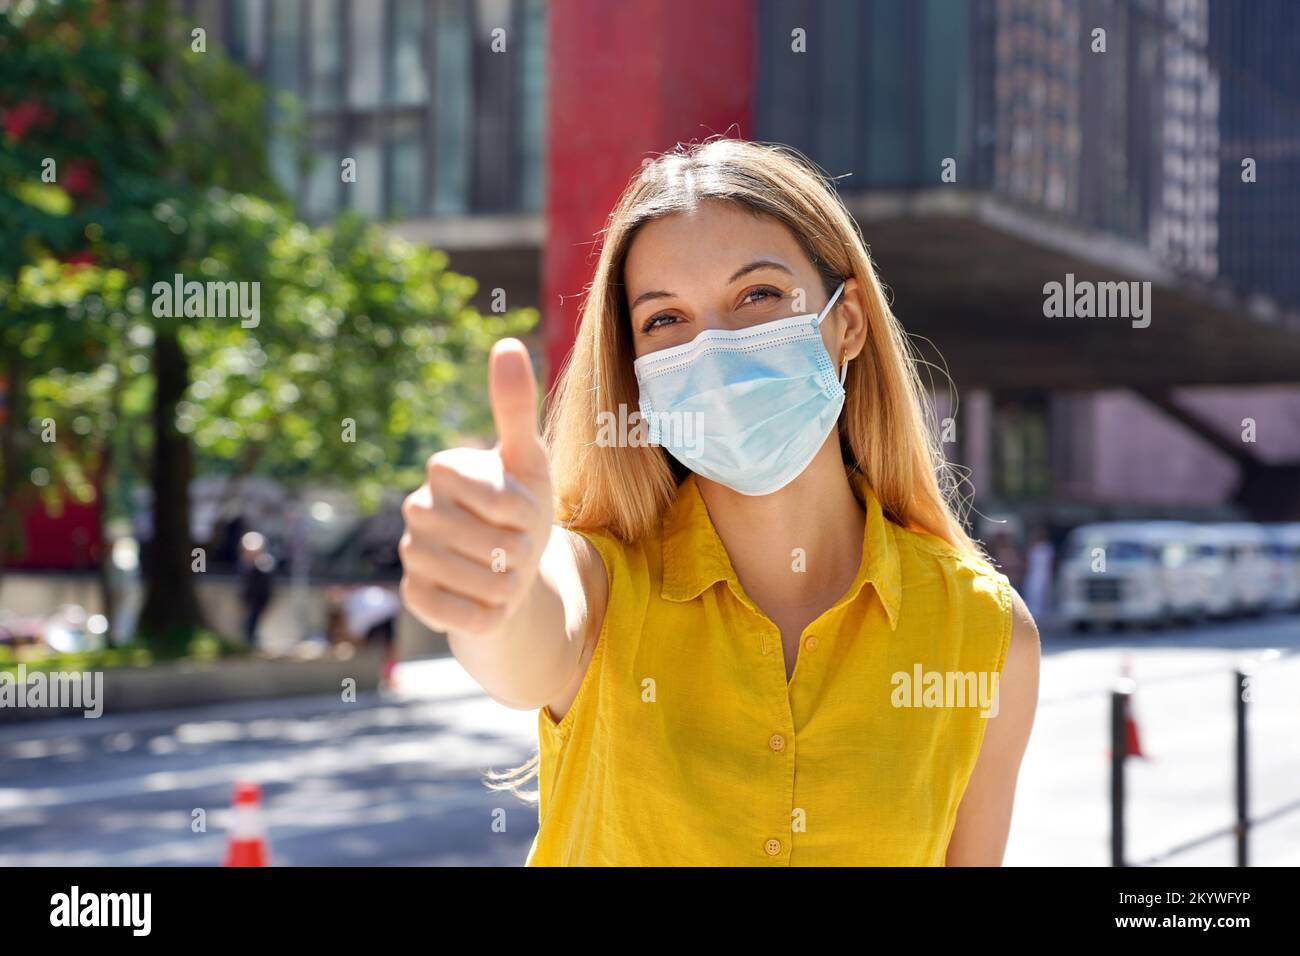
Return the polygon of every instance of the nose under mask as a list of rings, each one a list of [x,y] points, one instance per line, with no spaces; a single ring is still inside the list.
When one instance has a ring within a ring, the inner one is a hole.
[[[790,483],[808,466],[836,424],[844,402],[847,361],[837,370],[823,343],[819,327],[845,288],[842,281],[821,312],[776,320],[737,330],[705,330],[688,343],[641,357],[633,364],[640,391],[640,411],[647,424],[650,443],[663,446],[675,459],[698,474],[749,496],[770,494]]]

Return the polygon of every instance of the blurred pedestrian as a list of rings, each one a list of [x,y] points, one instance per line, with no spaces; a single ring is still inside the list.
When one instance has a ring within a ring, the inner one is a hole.
[[[401,609],[400,599],[391,589],[373,585],[355,589],[342,601],[342,613],[346,631],[355,639],[364,639],[367,644],[382,649],[384,656],[382,679],[386,686],[390,685],[395,659],[394,650],[396,621]]]
[[[1050,606],[1054,559],[1054,548],[1045,529],[1039,525],[1032,533],[1027,554],[1024,584],[1022,596],[1031,614],[1036,621],[1042,622],[1047,616]]]
[[[244,636],[249,645],[254,648],[258,647],[257,630],[259,620],[270,602],[273,588],[272,577],[275,567],[275,560],[266,550],[264,537],[259,533],[249,531],[241,537],[240,586],[240,595],[245,611]]]

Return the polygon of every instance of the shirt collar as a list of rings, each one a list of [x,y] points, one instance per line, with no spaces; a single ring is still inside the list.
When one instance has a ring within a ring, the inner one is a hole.
[[[677,497],[664,515],[662,529],[663,573],[661,597],[678,602],[693,599],[718,581],[726,581],[739,596],[742,590],[724,546],[710,519],[695,476],[691,474],[679,486]],[[901,601],[901,569],[893,527],[885,517],[880,502],[859,471],[850,477],[860,493],[866,510],[861,564],[854,581],[834,607],[839,607],[855,600],[865,584],[872,584],[889,618],[891,629],[896,629]]]

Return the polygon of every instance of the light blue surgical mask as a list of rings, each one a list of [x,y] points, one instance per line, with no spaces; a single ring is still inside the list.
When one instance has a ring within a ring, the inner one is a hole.
[[[660,445],[691,471],[749,496],[767,495],[781,489],[805,470],[836,425],[845,396],[846,361],[838,373],[822,341],[820,326],[844,289],[842,282],[821,313],[780,319],[737,330],[705,330],[688,343],[642,356],[633,363],[640,390],[640,411],[647,424],[650,443]]]

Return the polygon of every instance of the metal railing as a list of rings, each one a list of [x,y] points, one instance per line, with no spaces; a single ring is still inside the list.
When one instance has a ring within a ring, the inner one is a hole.
[[[1253,662],[1243,662],[1233,672],[1235,736],[1232,757],[1234,784],[1234,819],[1232,823],[1189,839],[1136,862],[1128,862],[1126,813],[1128,796],[1126,766],[1129,756],[1129,730],[1136,682],[1126,676],[1117,682],[1110,695],[1110,716],[1111,866],[1116,867],[1139,867],[1155,865],[1178,855],[1230,836],[1234,841],[1235,866],[1249,867],[1251,829],[1300,809],[1300,799],[1289,802],[1264,814],[1252,817],[1250,810],[1249,765],[1249,725],[1250,683],[1254,670]]]

